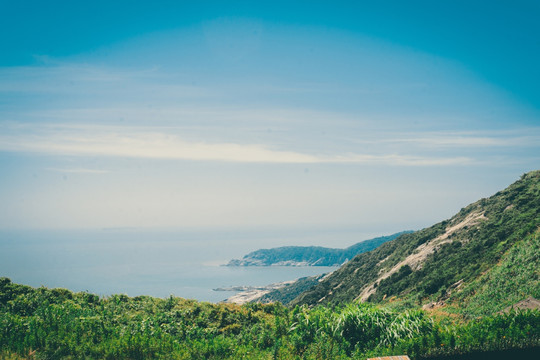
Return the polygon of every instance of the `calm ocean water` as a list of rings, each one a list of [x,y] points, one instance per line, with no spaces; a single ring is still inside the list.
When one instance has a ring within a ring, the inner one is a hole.
[[[87,291],[101,295],[126,294],[130,296],[145,295],[164,297],[172,295],[204,301],[219,302],[234,294],[234,292],[215,292],[213,288],[245,285],[259,286],[329,272],[335,269],[327,267],[225,267],[220,265],[233,258],[240,258],[248,252],[261,248],[286,245],[308,245],[309,240],[293,234],[284,237],[277,234],[263,236],[254,232],[170,231],[124,230],[68,231],[0,231],[0,276],[10,277],[14,282],[33,286],[60,287],[76,291]]]

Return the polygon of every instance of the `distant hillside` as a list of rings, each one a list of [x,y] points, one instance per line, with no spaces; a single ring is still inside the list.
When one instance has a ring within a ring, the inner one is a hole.
[[[246,255],[241,260],[233,259],[226,266],[331,266],[339,266],[351,259],[358,254],[372,250],[384,243],[394,239],[403,234],[412,232],[406,231],[387,236],[383,236],[368,240],[363,241],[344,249],[331,248],[312,246],[305,247],[301,246],[290,246],[257,250]]]
[[[427,308],[445,307],[450,311],[453,305],[458,304],[461,311],[473,316],[500,311],[513,304],[530,296],[540,299],[540,239],[540,171],[534,171],[522,176],[520,180],[489,198],[482,199],[464,208],[452,218],[416,232],[403,235],[392,241],[386,242],[372,251],[360,254],[343,266],[292,300],[290,304],[307,304],[342,303],[355,300],[359,301],[382,302],[403,306],[423,305]],[[294,284],[281,292],[294,293]],[[274,300],[281,300],[278,293],[273,293]]]

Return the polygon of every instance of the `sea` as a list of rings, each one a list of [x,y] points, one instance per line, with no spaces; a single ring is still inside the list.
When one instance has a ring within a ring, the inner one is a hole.
[[[257,249],[289,245],[322,245],[344,247],[368,238],[354,230],[341,232],[292,230],[287,231],[257,230],[157,230],[116,228],[93,230],[0,230],[0,277],[7,277],[16,283],[37,287],[64,288],[77,292],[84,291],[103,296],[115,294],[125,294],[129,296],[147,295],[164,298],[172,295],[185,298],[217,303],[235,294],[235,291],[215,291],[215,289],[239,286],[261,286],[335,271],[336,267],[295,267],[281,266],[259,267],[232,267],[224,266],[230,259],[241,258],[246,254]],[[341,239],[338,243],[331,239]]]

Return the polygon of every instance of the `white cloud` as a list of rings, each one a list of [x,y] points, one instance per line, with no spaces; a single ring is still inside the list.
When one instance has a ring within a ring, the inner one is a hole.
[[[55,155],[123,157],[132,158],[163,159],[201,161],[220,161],[225,162],[299,164],[326,163],[340,163],[379,164],[407,166],[468,165],[475,163],[473,159],[466,157],[431,157],[395,154],[375,154],[353,153],[324,155],[279,149],[276,149],[264,144],[248,143],[187,141],[177,134],[159,131],[159,128],[141,127],[85,126],[81,125],[73,126],[52,125],[39,127],[8,126],[10,131],[5,131],[6,135],[0,135],[0,150],[7,151],[37,153]]]
[[[454,149],[481,148],[520,147],[537,147],[540,142],[540,128],[532,127],[527,128],[507,129],[501,130],[472,132],[468,131],[464,132],[429,132],[407,133],[395,133],[391,131],[387,131],[383,134],[377,134],[377,137],[373,139],[347,139],[350,141],[360,144],[385,144],[403,146],[416,146],[420,148],[441,149],[456,148]]]
[[[398,138],[392,141],[396,142],[411,143],[428,147],[498,147],[521,146],[536,146],[540,140],[540,134],[538,134],[538,129],[522,129],[520,135],[514,132],[504,131],[485,136],[478,134],[465,133],[447,134],[423,134],[422,136],[405,138]]]
[[[103,174],[108,173],[111,171],[105,170],[96,169],[78,168],[47,168],[46,170],[55,172],[66,173],[87,174]]]

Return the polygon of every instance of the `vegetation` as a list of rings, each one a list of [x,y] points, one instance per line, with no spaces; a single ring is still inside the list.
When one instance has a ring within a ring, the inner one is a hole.
[[[344,249],[330,248],[311,246],[304,247],[300,246],[290,246],[257,250],[246,255],[241,260],[235,259],[230,261],[228,266],[260,266],[283,265],[333,266],[337,266],[341,265],[355,256],[362,253],[373,250],[385,242],[390,241],[405,233],[410,233],[410,231],[406,231],[391,235],[379,237],[372,239],[363,241]]]
[[[536,349],[540,346],[540,311],[517,311],[484,317],[478,321],[461,322],[445,318],[434,318],[420,310],[398,312],[368,304],[349,304],[333,308],[297,306],[290,309],[278,304],[248,304],[241,306],[226,304],[209,304],[173,297],[162,299],[119,295],[103,298],[87,293],[75,293],[62,289],[35,288],[14,284],[8,278],[0,278],[0,358],[10,359],[254,359],[364,359],[368,356],[396,354],[407,354],[413,359],[486,351],[529,348]]]
[[[450,295],[448,302],[453,306],[446,311],[458,312],[469,317],[476,317],[491,314],[502,310],[529,296],[540,300],[540,231],[537,231],[517,243],[505,254],[497,265],[481,276],[466,286],[463,290]]]
[[[506,310],[509,306],[530,296],[540,298],[540,170],[527,174],[505,190],[468,206],[451,219],[414,233],[404,234],[370,252],[359,255],[336,271],[322,279],[307,278],[271,295],[291,302],[288,308],[280,303],[239,305],[205,303],[173,297],[165,299],[119,295],[103,298],[85,292],[73,293],[64,289],[33,288],[15,284],[6,278],[0,278],[0,359],[357,359],[386,355],[407,354],[413,359],[451,359],[464,354],[471,360],[478,354],[493,356],[507,350],[526,349],[537,356],[540,351],[540,310]],[[368,304],[354,301],[360,293],[369,298]],[[515,353],[502,353],[507,357],[523,357]],[[421,310],[422,305],[430,311]]]
[[[376,303],[398,303],[407,308],[434,302],[448,304],[453,302],[459,303],[456,307],[474,316],[483,315],[497,311],[517,300],[539,295],[539,260],[538,256],[540,220],[540,170],[523,175],[520,180],[489,198],[480,200],[464,208],[452,218],[425,229],[409,234],[405,234],[392,241],[387,242],[371,252],[360,254],[310,289],[300,294],[291,304],[336,304],[352,301],[368,289],[372,289],[368,301]],[[420,263],[406,262],[429,246],[433,248]],[[403,264],[399,270],[391,273],[390,269]],[[392,275],[385,278],[380,275],[386,272]],[[483,306],[485,301],[491,302],[490,306]],[[471,302],[465,306],[463,302]]]
[[[280,288],[275,289],[257,299],[256,298],[256,302],[265,303],[269,303],[280,302],[285,305],[289,304],[303,292],[308,290],[314,287],[326,274],[321,275],[301,278],[292,283]]]

